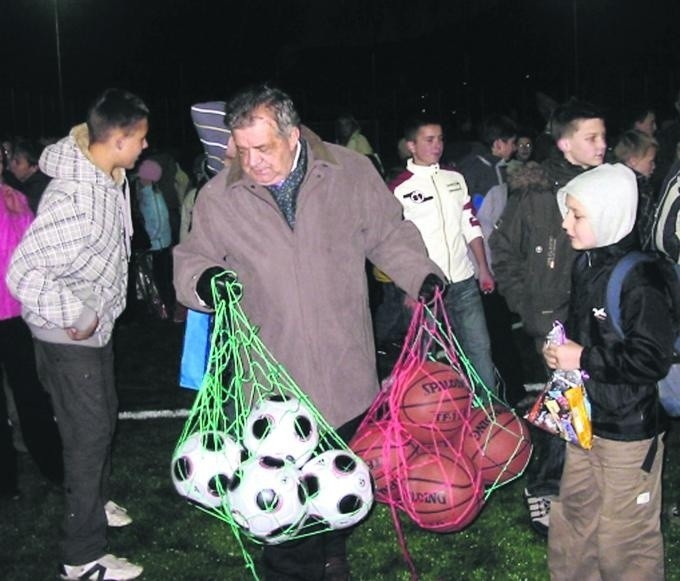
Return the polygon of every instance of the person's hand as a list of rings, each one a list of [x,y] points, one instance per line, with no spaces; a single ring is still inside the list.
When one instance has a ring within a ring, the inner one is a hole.
[[[572,370],[576,370],[580,368],[580,360],[583,349],[581,345],[568,339],[563,345],[546,344],[543,350],[544,359],[548,367],[552,369],[558,369],[566,371]]]
[[[87,328],[80,330],[74,327],[67,328],[66,332],[70,339],[76,341],[81,341],[90,338],[94,333],[99,323],[99,320],[97,316],[95,316],[94,320]]]
[[[236,278],[229,272],[220,267],[215,266],[207,269],[202,273],[197,282],[196,287],[196,293],[207,306],[214,308],[211,280],[215,279],[215,285],[218,295],[222,298],[226,300],[229,295],[227,288],[229,284],[235,282]]]
[[[426,304],[430,304],[434,299],[436,291],[438,290],[442,291],[445,286],[444,282],[436,275],[431,273],[425,277],[418,294],[418,299]]]
[[[479,271],[478,280],[479,288],[483,294],[489,294],[494,292],[496,284],[495,280],[489,270],[485,269]]]

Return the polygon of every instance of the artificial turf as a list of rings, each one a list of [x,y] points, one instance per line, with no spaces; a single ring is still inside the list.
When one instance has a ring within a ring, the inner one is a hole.
[[[183,425],[183,419],[154,419],[142,421],[120,420],[114,447],[114,471],[112,479],[112,499],[128,508],[135,522],[129,527],[109,531],[110,551],[145,566],[142,578],[151,581],[218,580],[249,579],[240,550],[228,526],[186,503],[174,492],[169,473],[170,457]],[[404,532],[414,564],[422,580],[547,580],[546,542],[531,531],[522,497],[524,477],[494,492],[476,521],[462,532],[442,535],[427,532],[404,520]],[[44,580],[56,578],[62,499],[58,491],[51,489],[41,478],[29,456],[22,453],[20,475],[21,499],[0,501],[0,579],[4,581]],[[116,332],[117,375],[122,410],[176,409],[189,407],[195,393],[177,387],[177,371],[182,328],[172,323],[147,319],[122,326]],[[410,580],[388,510],[380,504],[349,539],[349,556],[354,580]],[[680,497],[680,423],[674,423],[668,437],[664,481],[664,511],[662,522],[665,537],[667,580],[680,579],[680,517],[671,516],[672,507]],[[259,552],[257,545],[246,543],[257,564]]]

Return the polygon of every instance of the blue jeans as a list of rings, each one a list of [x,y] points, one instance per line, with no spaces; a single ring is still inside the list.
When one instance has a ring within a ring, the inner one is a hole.
[[[477,282],[474,276],[462,281],[448,284],[445,289],[444,302],[447,316],[454,332],[465,354],[472,364],[484,384],[495,393],[497,393],[495,369],[492,359],[490,342],[480,293]]]

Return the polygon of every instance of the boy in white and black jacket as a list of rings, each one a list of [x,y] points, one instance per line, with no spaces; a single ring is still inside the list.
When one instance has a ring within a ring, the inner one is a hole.
[[[558,192],[558,202],[564,219],[563,226],[574,250],[581,251],[573,267],[571,299],[566,327],[569,340],[565,345],[545,347],[544,354],[547,365],[554,369],[583,369],[588,375],[585,385],[592,407],[593,447],[589,451],[569,444],[558,497],[552,503],[549,539],[549,565],[552,580],[631,579],[660,580],[664,579],[664,554],[660,523],[663,446],[660,436],[665,428],[663,414],[659,407],[656,383],[668,373],[673,353],[675,326],[663,265],[655,262],[638,264],[626,278],[621,291],[621,325],[625,338],[620,340],[606,311],[606,288],[614,267],[622,257],[638,246],[634,230],[637,202],[637,186],[634,173],[622,164],[605,164],[575,178]]]

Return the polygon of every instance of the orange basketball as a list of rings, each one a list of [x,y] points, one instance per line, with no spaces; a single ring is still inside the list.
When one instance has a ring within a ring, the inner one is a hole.
[[[503,483],[522,473],[528,462],[532,451],[532,446],[528,430],[523,420],[510,410],[501,406],[494,406],[494,412],[481,408],[471,414],[469,422],[469,431],[466,425],[464,431],[463,450],[481,472],[483,482],[488,485]]]
[[[356,433],[349,444],[350,448],[365,461],[369,468],[375,484],[375,497],[379,502],[399,501],[399,491],[396,481],[397,471],[406,470],[407,464],[416,453],[416,446],[409,441],[403,442],[394,441],[386,445],[388,422],[378,422],[373,424],[369,424]]]
[[[472,522],[481,510],[483,503],[483,488],[478,471],[472,462],[462,453],[455,460],[447,456],[439,456],[428,453],[420,453],[411,461],[405,479],[401,480],[402,500],[407,514],[422,528],[441,533],[458,531]]]
[[[465,379],[449,365],[437,362],[427,361],[420,366],[411,377],[404,382],[399,403],[398,419],[406,430],[422,444],[428,445],[438,440],[452,439],[455,434],[461,427],[469,414],[470,404],[470,391]]]

